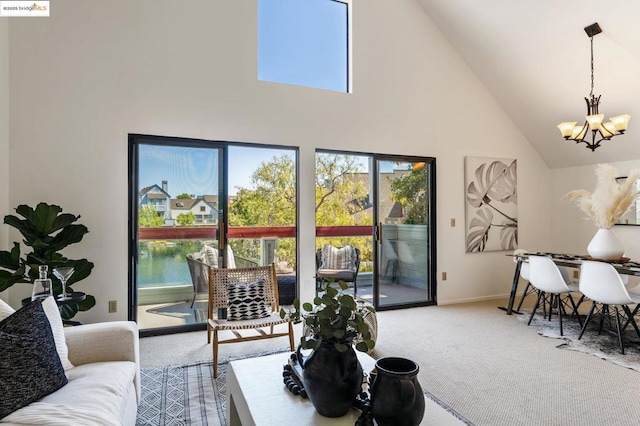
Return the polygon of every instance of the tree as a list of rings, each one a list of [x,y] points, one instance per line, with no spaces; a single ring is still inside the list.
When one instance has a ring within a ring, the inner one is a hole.
[[[158,213],[153,207],[149,205],[145,205],[140,208],[138,221],[139,223],[139,227],[161,227],[164,223],[164,218],[158,214]]]
[[[176,221],[179,226],[191,226],[195,224],[196,217],[195,216],[193,212],[190,212],[186,213],[182,213],[177,216]]]
[[[284,155],[279,157],[274,157],[255,171],[251,180],[253,189],[241,188],[233,202],[229,207],[229,226],[293,226],[296,222],[296,196],[295,165],[292,157]],[[362,166],[356,157],[334,154],[319,154],[316,158],[316,224],[321,225],[346,226],[353,225],[369,225],[373,222],[370,214],[353,215],[363,208],[356,202],[367,196],[366,180],[361,172]],[[349,243],[360,246],[363,259],[371,259],[371,237],[340,237],[317,239],[318,246],[329,243],[340,246]],[[278,256],[280,260],[288,260],[291,264],[295,258],[295,239],[280,239],[278,243]],[[255,258],[256,248],[244,241],[234,241],[234,250],[246,257]],[[242,248],[236,247],[242,243]]]
[[[191,196],[190,195],[186,193],[183,193],[179,195],[178,194],[177,199],[191,199]]]
[[[391,199],[403,205],[403,212],[405,219],[404,223],[409,224],[416,224],[423,225],[427,223],[427,212],[428,194],[426,190],[428,179],[426,166],[412,168],[407,174],[396,177],[388,177],[391,181]]]

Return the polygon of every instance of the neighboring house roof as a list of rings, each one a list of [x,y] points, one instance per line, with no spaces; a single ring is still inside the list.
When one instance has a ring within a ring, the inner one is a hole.
[[[194,207],[199,203],[203,203],[214,209],[218,207],[211,202],[206,199],[208,198],[215,197],[217,203],[217,196],[211,196],[206,195],[202,198],[182,199],[170,199],[170,209],[175,210],[190,210]]]
[[[149,198],[153,198],[152,195],[163,194],[164,196],[160,198],[170,198],[170,195],[166,192],[159,186],[156,184],[142,188],[139,192],[139,195],[142,199],[146,194]],[[158,198],[160,197],[156,197],[154,198]]]
[[[166,199],[170,197],[165,193],[148,193],[147,196],[148,199]]]

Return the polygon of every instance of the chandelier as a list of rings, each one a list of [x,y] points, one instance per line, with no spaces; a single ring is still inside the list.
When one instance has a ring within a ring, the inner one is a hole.
[[[603,140],[609,140],[613,137],[624,133],[630,119],[630,114],[624,114],[612,117],[611,116],[610,121],[603,123],[604,118],[604,114],[599,113],[599,108],[600,96],[593,95],[594,84],[593,36],[603,32],[597,22],[583,29],[590,38],[591,48],[591,91],[588,98],[584,97],[587,104],[587,113],[586,120],[583,125],[576,125],[577,122],[562,122],[557,126],[565,140],[572,140],[578,143],[585,143],[587,148],[593,151],[600,146]],[[586,138],[590,132],[591,138],[591,142]]]

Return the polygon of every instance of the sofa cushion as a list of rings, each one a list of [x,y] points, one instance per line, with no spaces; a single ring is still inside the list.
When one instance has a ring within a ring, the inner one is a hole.
[[[56,346],[48,319],[40,300],[36,300],[27,304],[11,315],[0,322],[0,396],[0,419],[13,412],[59,389],[67,383],[67,378],[56,349]]]
[[[136,364],[128,361],[111,361],[79,365],[68,372],[69,381],[66,386],[34,403],[22,408],[3,419],[4,422],[24,424],[73,425],[87,424],[98,425],[122,425],[126,407],[127,396],[131,391],[136,370]]]
[[[58,307],[53,296],[45,298],[42,305],[48,320],[51,328],[59,357],[65,371],[66,371],[74,367],[68,357],[68,349],[64,332],[64,328]],[[0,320],[2,320],[16,311],[9,305],[0,299]]]
[[[65,371],[67,371],[75,366],[70,361],[68,355],[68,348],[65,337],[64,328],[60,314],[59,308],[53,296],[50,296],[43,300],[42,305],[49,321],[59,357]]]

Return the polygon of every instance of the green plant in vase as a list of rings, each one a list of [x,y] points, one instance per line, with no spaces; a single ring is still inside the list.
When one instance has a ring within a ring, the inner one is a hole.
[[[364,352],[368,352],[375,346],[375,342],[371,339],[370,329],[364,319],[365,314],[358,309],[358,305],[352,296],[343,293],[348,287],[344,281],[338,281],[339,290],[331,286],[332,282],[327,284],[323,295],[315,297],[313,303],[305,303],[301,305],[299,299],[295,299],[293,303],[293,310],[288,312],[283,309],[280,310],[280,315],[283,319],[287,314],[294,323],[304,322],[305,331],[300,341],[301,349],[318,349],[322,343],[331,343],[339,352],[344,352],[354,343],[357,350]],[[362,308],[373,312],[373,307],[363,304]]]
[[[74,223],[81,217],[72,214],[62,213],[62,208],[56,205],[52,205],[42,202],[37,205],[35,209],[27,205],[21,205],[16,208],[16,213],[23,218],[12,215],[4,216],[4,222],[18,230],[23,236],[23,244],[33,250],[22,257],[20,244],[14,241],[13,248],[9,251],[0,251],[0,291],[4,291],[17,283],[31,283],[38,278],[38,270],[40,265],[48,265],[54,293],[57,297],[63,290],[61,281],[51,272],[57,267],[73,267],[74,273],[65,284],[67,293],[73,292],[72,285],[90,275],[94,264],[86,259],[69,259],[59,252],[68,246],[80,242],[88,231],[86,226]],[[78,311],[86,311],[96,305],[95,296],[87,295],[85,300],[63,305],[61,311],[62,319],[69,319],[74,317]]]
[[[300,304],[298,299],[294,300],[293,311],[287,312],[282,308],[279,315],[284,319],[287,315],[295,323],[303,322],[305,328],[297,354],[297,360],[301,367],[305,390],[318,413],[327,417],[339,417],[344,415],[354,403],[356,396],[360,393],[363,379],[363,371],[354,349],[354,343],[357,350],[366,352],[375,346],[369,327],[364,319],[366,310],[374,310],[369,306],[359,307],[353,297],[343,293],[347,288],[346,282],[339,281],[340,291],[328,283],[323,294],[314,298],[313,304],[309,303]],[[314,349],[306,358],[301,354],[300,349]]]

